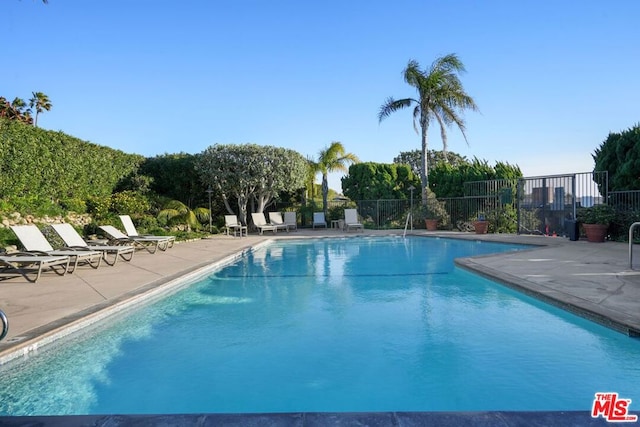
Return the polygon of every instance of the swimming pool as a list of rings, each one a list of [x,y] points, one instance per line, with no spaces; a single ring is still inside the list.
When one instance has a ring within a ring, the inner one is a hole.
[[[0,414],[167,413],[224,412],[508,410],[589,410],[595,391],[614,391],[637,402],[640,368],[626,365],[640,357],[640,343],[634,340],[454,267],[452,258],[519,249],[515,246],[426,238],[351,238],[275,243],[259,249],[183,291],[110,324],[60,344],[23,364],[12,363],[0,372]]]

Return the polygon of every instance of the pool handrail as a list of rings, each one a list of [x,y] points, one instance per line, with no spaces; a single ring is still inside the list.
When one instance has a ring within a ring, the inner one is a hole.
[[[633,232],[635,227],[640,226],[640,222],[635,222],[630,226],[629,231],[629,269],[633,271],[633,264],[632,266],[633,256]]]
[[[9,330],[9,326],[8,319],[4,312],[0,309],[0,320],[2,324],[2,329],[0,333],[0,341],[5,338]]]
[[[403,234],[403,238],[406,237],[407,230],[409,222],[409,220],[412,216],[412,214],[413,213],[409,212],[406,220]],[[412,226],[413,225],[412,222],[414,221],[411,221]]]

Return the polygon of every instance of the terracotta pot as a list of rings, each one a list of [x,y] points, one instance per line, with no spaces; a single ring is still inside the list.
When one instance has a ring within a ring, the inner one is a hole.
[[[488,229],[488,221],[474,221],[473,224],[475,229],[475,233],[478,234],[486,234]]]
[[[437,230],[438,220],[436,219],[425,219],[425,225],[427,230],[430,231],[435,231]]]
[[[582,224],[586,234],[588,242],[596,242],[594,243],[604,242],[607,234],[608,229],[608,225],[598,224]]]

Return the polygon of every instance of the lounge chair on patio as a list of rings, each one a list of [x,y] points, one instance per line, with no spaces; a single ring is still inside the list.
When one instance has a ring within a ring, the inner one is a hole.
[[[67,223],[63,223],[61,224],[52,224],[51,226],[64,242],[67,247],[74,249],[87,249],[101,252],[104,260],[109,265],[115,265],[119,257],[126,261],[130,261],[135,253],[135,246],[117,245],[112,246],[106,245],[91,245],[85,241],[71,225]],[[113,255],[111,262],[108,257],[109,253]]]
[[[278,227],[267,223],[264,214],[265,213],[252,213],[252,219],[254,224],[259,230],[259,234],[262,235],[265,230],[269,231],[270,230],[274,232],[274,235],[277,231]]]
[[[21,276],[27,280],[35,283],[40,277],[43,270],[49,268],[53,270],[56,274],[63,276],[68,272],[70,263],[70,257],[66,256],[50,256],[34,255],[21,252],[16,253],[0,255],[0,278],[7,278]],[[28,275],[35,274],[35,278],[31,279]]]
[[[289,229],[296,230],[297,230],[297,219],[296,212],[290,211],[284,213],[284,222],[288,227],[289,225]]]
[[[161,244],[157,247],[161,250],[165,250],[172,247],[175,242],[175,236],[168,236],[146,235],[140,235],[137,231],[134,225],[132,220],[129,215],[120,215],[119,217],[125,229],[125,234],[130,238],[134,240],[139,239],[144,239],[147,241],[151,239],[157,239]]]
[[[323,227],[327,228],[327,223],[325,217],[324,212],[314,212],[313,215],[313,223],[312,228],[315,229],[317,225],[319,227]]]
[[[240,237],[242,237],[244,231],[244,235],[247,236],[247,231],[248,227],[242,224],[238,219],[236,215],[225,215],[225,229],[227,236],[230,230],[232,230],[235,237],[238,231],[240,233]]]
[[[146,249],[149,253],[154,254],[159,248],[162,252],[168,250],[169,240],[162,240],[151,237],[148,238],[144,237],[132,237],[128,236],[113,226],[108,225],[98,226],[106,235],[109,239],[109,243],[112,245],[122,244],[123,245],[131,245],[138,249]]]
[[[61,256],[69,256],[70,262],[68,272],[71,273],[76,269],[79,263],[87,263],[93,268],[97,268],[101,265],[102,256],[101,252],[91,250],[86,248],[82,249],[62,248],[54,251],[54,249],[36,225],[22,225],[10,227],[19,240],[26,252],[32,255]]]
[[[276,226],[279,230],[283,229],[288,232],[290,227],[289,225],[284,222],[283,217],[281,212],[269,212],[269,216],[270,224]]]
[[[358,214],[356,209],[344,209],[345,218],[345,222],[344,227],[347,232],[351,229],[359,229],[363,232],[363,224],[358,221]]]

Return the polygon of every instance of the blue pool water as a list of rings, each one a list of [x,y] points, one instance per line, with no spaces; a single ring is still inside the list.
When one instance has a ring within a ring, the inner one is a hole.
[[[595,393],[613,391],[633,400],[632,409],[640,403],[640,342],[537,301],[453,266],[454,258],[523,248],[516,246],[427,238],[353,238],[280,242],[263,247],[187,289],[58,345],[22,363],[13,363],[0,370],[0,415],[46,414],[357,411],[574,410],[589,410]]]

